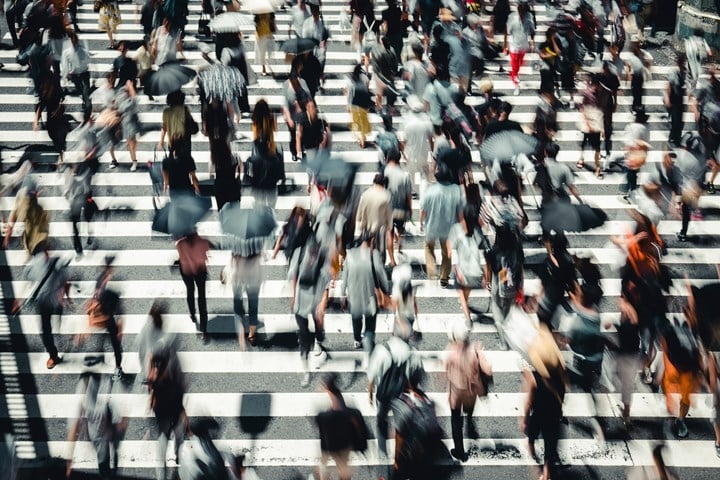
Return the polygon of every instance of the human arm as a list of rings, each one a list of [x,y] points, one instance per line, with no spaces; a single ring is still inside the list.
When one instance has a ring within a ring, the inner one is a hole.
[[[195,170],[194,170],[190,172],[190,177],[194,190],[197,195],[200,195],[200,192],[199,185]]]
[[[302,144],[303,128],[302,124],[298,124],[300,125],[297,125],[296,136],[296,153],[299,157],[302,156]]]
[[[420,214],[420,218],[419,220],[420,224],[420,228],[421,232],[424,231],[424,223],[426,215],[426,213],[424,209],[421,209]]]

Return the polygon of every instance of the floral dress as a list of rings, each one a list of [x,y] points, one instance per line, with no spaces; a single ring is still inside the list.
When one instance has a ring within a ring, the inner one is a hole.
[[[102,5],[99,12],[98,23],[98,27],[100,31],[107,32],[116,33],[118,26],[122,21],[117,0],[107,0],[102,2]]]

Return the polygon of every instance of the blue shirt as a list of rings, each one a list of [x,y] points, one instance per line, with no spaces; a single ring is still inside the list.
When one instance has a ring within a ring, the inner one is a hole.
[[[439,239],[447,239],[451,228],[458,221],[458,217],[465,203],[460,186],[453,184],[446,184],[435,183],[428,187],[421,201],[421,210],[425,212],[425,233],[426,241],[433,241]]]

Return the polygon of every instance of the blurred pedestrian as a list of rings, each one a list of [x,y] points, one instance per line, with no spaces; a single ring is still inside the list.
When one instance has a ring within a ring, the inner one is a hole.
[[[505,226],[496,229],[495,243],[485,254],[485,282],[490,281],[491,308],[494,321],[502,343],[505,343],[504,324],[511,307],[521,299],[523,294],[524,270],[524,254],[521,243],[516,234],[509,228]]]
[[[275,42],[273,34],[277,32],[277,27],[275,21],[275,13],[263,13],[255,15],[255,42],[256,47],[255,54],[255,60],[257,64],[261,65],[263,76],[267,76],[267,70],[268,58],[272,55],[275,46]]]
[[[63,361],[59,354],[53,338],[52,325],[52,315],[62,316],[65,306],[73,306],[70,297],[70,285],[67,267],[68,262],[56,256],[51,256],[46,249],[37,253],[30,259],[23,272],[23,276],[32,282],[32,286],[23,303],[20,302],[20,297],[16,298],[13,304],[13,312],[17,314],[23,306],[29,302],[34,302],[40,315],[41,325],[41,334],[43,345],[49,356],[45,366],[50,370]]]
[[[694,92],[697,86],[703,66],[707,59],[712,56],[713,52],[704,38],[704,31],[697,27],[684,41],[684,49],[687,61],[687,83],[690,93]]]
[[[471,290],[482,288],[484,283],[483,279],[484,273],[482,250],[486,241],[480,228],[479,221],[479,213],[474,205],[466,204],[463,210],[461,221],[452,227],[450,231],[448,241],[457,253],[457,260],[453,269],[454,286],[458,291],[460,306],[465,318],[465,326],[470,328],[472,324],[468,301]]]
[[[558,445],[567,380],[567,376],[562,356],[550,331],[543,324],[528,351],[528,355],[534,370],[523,370],[523,388],[528,394],[523,416],[520,420],[520,429],[528,438],[528,449],[531,456],[537,458],[534,442],[542,435],[544,443],[544,465],[542,471],[541,480],[549,480],[553,475],[559,462]]]
[[[307,100],[312,96],[306,82],[300,77],[296,69],[292,69],[286,83],[283,84],[283,94],[285,101],[282,106],[282,113],[290,134],[290,140],[289,144],[292,160],[297,162],[302,156],[302,151],[298,152],[296,138],[297,126],[296,122],[304,111]]]
[[[167,103],[168,107],[163,110],[162,125],[158,147],[161,151],[164,147],[167,136],[168,149],[184,156],[191,156],[191,137],[199,132],[198,125],[192,116],[190,109],[185,104],[185,95],[182,91],[178,90],[167,95]]]
[[[113,104],[115,108],[120,116],[120,127],[122,134],[122,139],[126,140],[131,160],[130,172],[137,171],[137,137],[141,132],[137,109],[138,109],[137,95],[134,87],[135,81],[128,80],[124,85],[120,86],[116,91],[116,95],[113,100]],[[111,160],[110,169],[117,168],[118,164],[115,154],[114,146],[111,146],[110,150]]]
[[[448,354],[445,360],[445,371],[448,379],[449,401],[451,412],[451,425],[454,447],[450,452],[453,457],[464,462],[468,457],[463,444],[463,413],[466,417],[466,427],[467,437],[476,440],[479,436],[472,419],[474,413],[477,397],[485,397],[489,392],[489,387],[492,377],[492,367],[484,354],[481,342],[471,342],[469,338],[469,331],[464,322],[456,321],[450,321],[448,331],[450,342],[447,347]]]
[[[265,238],[254,238],[246,240],[234,240],[230,246],[232,250],[230,262],[221,275],[221,280],[230,284],[233,296],[233,308],[236,331],[240,348],[244,351],[248,342],[251,346],[256,346],[256,331],[258,324],[259,296],[263,278],[262,259],[262,254]],[[247,294],[248,302],[247,312],[244,306],[243,296]]]
[[[452,226],[462,219],[462,211],[464,200],[460,186],[451,182],[446,167],[439,167],[435,174],[438,181],[427,188],[421,201],[420,222],[421,231],[425,231],[425,259],[428,278],[432,280],[436,278],[436,265],[435,248],[436,242],[440,242],[441,256],[441,267],[439,277],[441,287],[447,287],[451,269],[451,250],[447,242]]]
[[[641,108],[643,108],[643,96],[645,92],[644,86],[646,77],[652,62],[652,58],[649,53],[642,49],[637,41],[631,44],[631,55],[627,56],[625,62],[626,62],[627,80],[631,84],[632,100],[631,112],[635,113]]]
[[[90,97],[90,54],[88,50],[86,42],[81,42],[76,33],[72,33],[69,37],[70,41],[65,46],[62,52],[60,70],[63,77],[74,84],[76,93],[81,97],[83,113],[83,123],[89,121],[92,110],[92,105]]]
[[[368,363],[367,374],[369,383],[368,388],[370,404],[376,403],[376,416],[377,422],[376,435],[379,450],[383,455],[387,455],[386,441],[388,436],[388,414],[391,409],[392,402],[405,392],[410,378],[421,376],[423,371],[422,361],[415,350],[407,343],[406,337],[392,336],[387,342],[376,347]],[[396,451],[400,450],[396,446]]]
[[[378,312],[384,305],[378,302],[378,296],[382,298],[390,293],[390,285],[379,252],[371,246],[375,236],[369,233],[363,233],[358,246],[347,251],[342,273],[342,295],[346,296],[352,320],[354,344],[355,349],[363,348],[369,357],[375,346],[375,335],[376,319]],[[361,332],[364,318],[365,324],[365,332],[361,338]]]
[[[357,209],[357,219],[360,229],[361,235],[374,239],[374,248],[380,251],[383,259],[386,249],[392,266],[396,265],[393,249],[393,242],[394,238],[393,231],[392,197],[387,189],[388,179],[383,175],[379,173],[373,177],[373,185],[364,191],[361,196]]]
[[[369,75],[365,70],[363,64],[357,64],[354,68],[348,80],[348,85],[346,89],[348,102],[348,109],[352,116],[352,121],[351,126],[353,130],[359,137],[359,144],[361,149],[364,149],[366,144],[366,137],[372,132],[368,117],[368,110],[373,104],[369,91]]]
[[[109,49],[115,49],[116,45],[114,39],[114,34],[117,33],[117,29],[122,20],[119,5],[117,0],[100,0],[100,5],[98,21],[98,29],[101,31],[106,32],[109,40]]]
[[[675,147],[680,147],[683,127],[683,115],[685,108],[685,103],[686,85],[685,81],[686,73],[686,58],[684,54],[680,54],[677,59],[676,66],[668,76],[668,82],[665,89],[663,101],[668,113],[670,121],[670,129],[668,143]]]
[[[74,419],[70,421],[68,428],[68,439],[70,447],[66,469],[67,478],[71,476],[75,443],[82,432],[86,430],[87,436],[95,449],[100,477],[104,480],[115,478],[119,465],[118,451],[121,438],[127,427],[127,418],[121,416],[118,408],[112,398],[108,398],[111,388],[111,383],[99,375],[91,373],[82,376],[76,392],[84,395],[78,412]]]
[[[212,247],[211,242],[195,233],[193,233],[182,237],[176,241],[176,248],[179,255],[179,263],[181,276],[186,288],[186,298],[191,320],[195,323],[201,340],[205,343],[207,342],[207,324],[208,316],[206,294],[206,283],[208,275],[207,262],[207,253]],[[195,299],[195,287],[197,287],[198,295],[197,305],[199,310],[199,324],[196,316]]]
[[[149,311],[147,319],[136,339],[140,368],[139,378],[146,385],[153,348],[163,337],[166,333],[164,329],[164,317],[168,312],[168,306],[163,300],[155,300]]]
[[[252,173],[251,182],[253,190],[253,196],[256,205],[264,205],[274,209],[277,199],[277,183],[285,178],[285,173],[283,151],[281,147],[275,140],[275,132],[277,128],[277,121],[267,102],[261,99],[255,105],[252,116],[253,150],[250,160]]]
[[[161,480],[167,479],[167,469],[166,460],[168,443],[172,433],[175,437],[174,448],[176,463],[178,463],[179,452],[184,441],[187,428],[187,418],[183,403],[186,387],[179,365],[174,345],[164,342],[155,347],[151,358],[150,369],[148,375],[148,385],[150,392],[150,407],[154,413],[159,433],[158,442],[158,456],[161,464],[156,470],[156,479]]]
[[[7,248],[10,242],[15,223],[24,222],[24,228],[21,238],[21,243],[29,257],[45,252],[49,246],[49,214],[40,204],[38,200],[39,192],[38,186],[33,179],[29,178],[18,191],[14,205],[9,216],[2,247]]]
[[[580,130],[583,134],[583,138],[580,146],[580,157],[576,165],[579,170],[585,169],[584,152],[585,148],[588,144],[594,150],[594,170],[596,178],[603,178],[604,175],[600,163],[601,139],[601,134],[603,126],[603,113],[598,104],[598,92],[599,86],[597,78],[593,75],[588,82],[582,98],[580,109],[583,117],[579,124]]]
[[[505,52],[509,53],[511,66],[510,78],[515,86],[514,95],[518,95],[520,90],[519,73],[526,52],[534,50],[535,21],[531,12],[530,12],[528,0],[519,0],[517,7],[517,11],[510,14],[508,18],[504,38]]]

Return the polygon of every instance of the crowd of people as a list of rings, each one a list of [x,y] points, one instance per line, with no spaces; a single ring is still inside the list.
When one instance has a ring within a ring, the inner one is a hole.
[[[666,424],[668,437],[687,438],[691,394],[708,389],[719,412],[718,357],[704,333],[711,315],[699,290],[688,281],[683,302],[673,293],[673,272],[662,262],[669,240],[658,235],[658,223],[673,216],[682,220],[677,240],[687,242],[690,219],[700,219],[699,200],[704,191],[713,193],[719,165],[720,81],[706,60],[713,53],[697,30],[687,39],[665,84],[668,142],[659,149],[650,144],[645,86],[654,73],[643,29],[660,25],[651,1],[584,0],[548,5],[550,19],[541,42],[533,2],[496,0],[490,9],[478,2],[388,0],[379,17],[372,0],[350,0],[346,19],[356,63],[348,71],[344,94],[360,148],[377,150],[377,171],[368,189],[355,184],[352,167],[339,176],[328,172],[348,165],[333,152],[332,131],[315,99],[324,89],[332,28],[324,22],[320,0],[301,0],[283,7],[290,13],[289,38],[309,41],[310,48],[289,54],[290,74],[282,83],[282,104],[275,106],[260,98],[251,108],[247,87],[258,82],[239,33],[215,35],[215,50],[204,44],[198,72],[201,123],[196,122],[181,90],[167,92],[158,148],[169,153],[150,170],[158,193],[167,192],[171,203],[202,192],[192,151],[199,132],[208,137],[213,194],[220,214],[248,194],[258,207],[275,207],[279,183],[287,181],[275,107],[290,134],[289,154],[308,174],[309,205],[295,206],[277,236],[213,243],[192,231],[175,237],[180,272],[187,289],[188,312],[203,341],[208,342],[207,251],[221,247],[233,251],[221,279],[230,286],[239,348],[246,351],[257,345],[264,251],[287,257],[291,312],[297,322],[303,389],[312,384],[311,356],[333,362],[325,337],[325,312],[336,298],[352,320],[352,347],[362,351],[370,401],[377,407],[375,435],[381,460],[388,460],[391,479],[430,478],[427,467],[443,455],[441,426],[426,392],[417,301],[418,274],[401,250],[403,238],[414,232],[423,236],[422,276],[434,288],[456,288],[462,321],[447,320],[449,342],[445,359],[453,448],[447,453],[462,463],[469,459],[463,436],[478,437],[473,418],[477,400],[493,389],[493,367],[470,332],[479,315],[470,303],[472,290],[488,289],[491,314],[503,348],[518,351],[526,400],[519,424],[530,454],[541,466],[541,478],[551,479],[562,461],[558,450],[565,394],[571,390],[593,394],[611,388],[621,391],[622,421],[631,432],[636,379],[663,390],[672,420]],[[91,223],[95,212],[92,179],[107,152],[111,170],[119,166],[114,147],[126,141],[132,171],[138,170],[139,92],[152,98],[151,79],[161,66],[182,61],[184,34],[188,21],[188,1],[150,0],[137,7],[145,38],[135,55],[115,35],[122,16],[116,0],[95,1],[99,27],[119,53],[102,82],[91,82],[89,52],[77,25],[77,1],[17,1],[6,13],[20,63],[27,65],[37,103],[33,128],[45,127],[58,154],[58,171],[64,170],[75,253],[84,254],[78,223]],[[182,400],[187,389],[173,336],[164,332],[166,304],[155,302],[136,346],[159,432],[159,458],[163,458],[172,435],[181,478],[253,478],[237,457],[228,471],[205,423],[189,426]],[[602,321],[606,285],[594,260],[572,255],[572,236],[550,225],[559,212],[596,215],[593,225],[566,229],[575,232],[601,225],[605,217],[583,203],[572,168],[560,160],[558,110],[579,110],[580,153],[574,169],[584,171],[586,147],[593,151],[591,170],[599,182],[608,172],[623,172],[628,179],[621,190],[633,228],[610,239],[619,259],[613,272],[620,278],[619,315]],[[3,240],[7,248],[16,222],[25,222],[21,241],[29,259],[24,275],[34,286],[13,305],[16,313],[32,302],[40,312],[48,370],[63,362],[53,338],[50,318],[72,306],[68,263],[52,253],[48,213],[38,201],[40,191],[27,163],[12,178],[8,190],[19,189]],[[349,454],[367,449],[368,430],[358,411],[346,406],[336,375],[324,375],[320,381],[332,407],[316,417],[322,452],[317,478],[327,478],[326,462],[333,458],[342,479],[350,479]],[[84,374],[78,391],[85,396],[78,416],[86,418],[103,479],[117,467],[117,444],[125,424],[97,393],[112,389],[106,378]],[[85,306],[89,329],[108,331],[115,357],[114,380],[123,379],[122,303],[112,286],[113,259],[109,257]],[[526,55],[533,52],[541,80],[534,122],[524,126],[512,119],[513,103],[498,95],[487,72],[502,74],[507,59],[514,96],[529,88],[522,74]],[[273,75],[269,60],[278,30],[274,13],[255,15],[256,62],[263,76]],[[625,128],[622,151],[613,148],[613,114],[623,110],[617,96],[629,84],[634,121]],[[243,118],[252,117],[252,152],[244,163],[234,152],[232,142]],[[523,189],[540,195],[541,236],[530,234]],[[68,93],[82,97],[82,119],[69,149],[71,122],[62,101]],[[540,240],[548,255],[534,276],[525,260],[525,245]],[[203,1],[203,12],[211,16],[243,10],[237,2]],[[394,317],[392,337],[376,343],[378,313]],[[531,148],[511,153],[491,153],[490,144],[525,141]],[[395,458],[387,459],[388,413],[393,412]],[[592,426],[601,449],[604,441],[604,424],[597,411]],[[720,457],[720,417],[711,418],[716,433],[715,450]],[[381,115],[383,127],[373,135],[369,114]],[[526,288],[526,277],[539,276],[541,290]],[[419,232],[408,231],[414,210],[419,210]],[[683,122],[686,103],[696,120],[689,129]],[[209,469],[204,473],[192,469],[201,453]],[[538,457],[533,443],[543,437],[543,460]],[[653,453],[659,470],[665,472],[659,447]],[[72,423],[68,438],[75,441],[79,427]],[[658,149],[662,162],[647,160]],[[156,478],[167,478],[164,461]],[[87,356],[88,366],[101,360]]]

